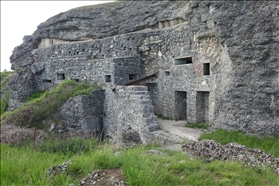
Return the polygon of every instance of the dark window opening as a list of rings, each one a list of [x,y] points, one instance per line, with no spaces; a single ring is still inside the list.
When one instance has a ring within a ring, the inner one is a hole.
[[[164,74],[165,72],[165,76],[170,76],[170,71],[165,71]]]
[[[187,57],[185,58],[175,59],[175,65],[181,65],[188,64],[192,64],[192,57]]]
[[[111,82],[111,75],[105,75],[105,82]]]
[[[64,80],[65,78],[65,74],[57,74],[57,80]]]
[[[44,78],[43,83],[51,83],[51,80],[45,79]]]
[[[210,63],[204,63],[203,66],[203,75],[210,75]]]
[[[74,80],[75,82],[79,82],[79,79],[71,79]]]
[[[129,80],[136,80],[137,78],[137,74],[129,74]]]

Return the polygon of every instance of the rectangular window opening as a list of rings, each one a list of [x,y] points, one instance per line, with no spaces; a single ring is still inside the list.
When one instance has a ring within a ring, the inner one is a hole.
[[[111,75],[105,75],[105,82],[111,82]]]
[[[181,65],[188,64],[192,64],[192,57],[187,57],[183,58],[175,59],[174,63],[175,61],[175,65]]]
[[[210,63],[204,63],[203,66],[203,75],[210,75]]]
[[[45,79],[44,78],[43,83],[51,83],[51,80]]]
[[[137,74],[129,74],[129,77],[128,77],[130,81],[133,80],[137,80]]]
[[[64,80],[65,78],[65,74],[57,74],[57,80]]]
[[[74,80],[75,82],[79,82],[79,79],[71,79]]]
[[[165,76],[170,76],[170,71],[165,71],[164,74],[165,72]]]

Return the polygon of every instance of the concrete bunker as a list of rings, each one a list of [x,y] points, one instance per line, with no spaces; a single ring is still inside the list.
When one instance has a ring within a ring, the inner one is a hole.
[[[187,92],[185,91],[175,91],[175,119],[182,120],[187,120]]]
[[[192,58],[192,56],[187,57],[174,59],[174,63],[175,65],[179,65],[192,64],[193,63]]]
[[[198,91],[196,94],[196,122],[208,122],[209,120],[209,91]]]

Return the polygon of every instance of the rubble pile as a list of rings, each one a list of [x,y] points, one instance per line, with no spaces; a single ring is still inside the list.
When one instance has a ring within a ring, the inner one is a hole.
[[[68,167],[68,165],[72,163],[72,161],[70,160],[67,162],[65,162],[60,165],[56,165],[48,169],[47,174],[46,172],[47,177],[53,176],[63,172],[65,172]]]
[[[246,146],[238,144],[234,142],[223,146],[219,143],[212,140],[205,140],[197,142],[195,141],[188,142],[182,146],[183,151],[189,152],[204,159],[204,160],[209,162],[213,160],[233,160],[240,161],[244,163],[244,165],[249,165],[258,168],[264,168],[268,166],[275,170],[276,173],[279,174],[279,159],[258,149],[247,148]]]
[[[100,185],[117,186],[125,186],[127,185],[124,180],[124,174],[121,169],[108,169],[106,170],[96,170],[89,174],[88,175],[88,176],[80,181],[80,186],[96,185]]]

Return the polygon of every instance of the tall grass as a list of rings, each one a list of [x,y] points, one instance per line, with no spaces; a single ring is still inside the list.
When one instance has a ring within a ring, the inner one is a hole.
[[[6,111],[8,106],[9,98],[10,100],[11,91],[9,90],[5,92],[4,93],[4,94],[0,101],[1,101],[0,116],[2,116]]]
[[[23,104],[22,106],[15,110],[11,112],[7,112],[2,115],[1,118],[2,123],[9,123],[21,126],[33,127],[42,128],[41,122],[56,112],[62,105],[65,101],[71,97],[82,94],[89,95],[93,90],[98,88],[97,85],[91,85],[84,83],[78,83],[72,80],[70,80],[62,83],[58,86],[50,91],[45,93],[39,97],[28,102]]]
[[[77,184],[79,179],[86,177],[90,173],[95,170],[100,169],[121,168],[125,175],[127,183],[131,185],[144,185],[148,186],[167,185],[279,185],[279,180],[277,175],[269,169],[263,170],[257,170],[251,167],[245,167],[237,162],[230,162],[214,161],[210,163],[204,163],[200,160],[192,160],[186,155],[181,152],[169,151],[165,151],[166,156],[160,155],[148,155],[144,152],[149,149],[153,149],[158,147],[153,145],[137,147],[123,150],[115,154],[112,146],[108,145],[102,145],[82,154],[76,154],[69,157],[62,154],[39,152],[29,148],[21,148],[19,149],[1,144],[1,185],[67,185],[71,183]],[[70,157],[73,162],[69,166],[66,172],[50,178],[45,176],[47,169],[53,166],[69,160]]]
[[[235,142],[246,146],[250,148],[255,148],[260,149],[266,152],[267,153],[274,155],[275,157],[279,157],[279,135],[273,137],[269,136],[264,136],[262,140],[255,135],[247,135],[242,132],[238,131],[228,131],[220,129],[217,130],[211,133],[204,134],[198,139],[200,140],[207,139],[211,139],[216,141],[222,144],[223,145],[227,144],[231,142]]]
[[[3,71],[5,72],[0,72],[0,82],[1,80],[0,88],[1,92],[2,90],[8,82],[10,78],[11,77],[7,77],[14,73],[13,71]]]

